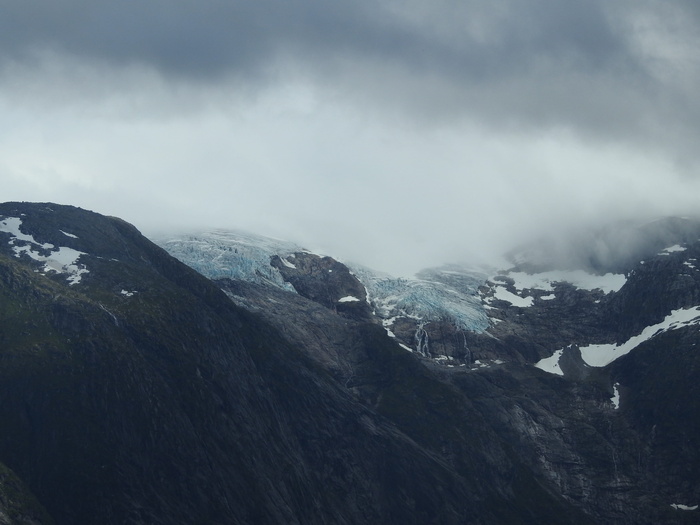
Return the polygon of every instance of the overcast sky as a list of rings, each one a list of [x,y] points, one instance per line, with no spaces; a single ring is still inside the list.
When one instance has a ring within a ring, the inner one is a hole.
[[[237,228],[296,241],[305,246],[393,273],[406,273],[443,262],[475,260],[506,249],[536,233],[573,224],[637,216],[696,213],[700,197],[700,4],[695,0],[321,0],[5,0],[0,3],[0,200],[55,201],[123,217],[146,233],[167,227]]]

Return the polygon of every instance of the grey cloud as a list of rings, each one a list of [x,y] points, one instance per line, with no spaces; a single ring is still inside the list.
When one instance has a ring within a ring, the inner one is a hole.
[[[248,73],[263,66],[277,55],[289,52],[311,52],[311,55],[344,50],[363,51],[377,45],[382,33],[373,19],[367,3],[278,0],[264,0],[259,2],[210,0],[200,1],[182,0],[174,2],[160,0],[116,2],[73,0],[61,2],[31,1],[16,2],[6,7],[0,21],[0,39],[5,58],[24,59],[37,49],[47,48],[95,60],[108,61],[120,64],[132,62],[146,64],[175,77],[214,77],[230,73]]]
[[[547,56],[556,62],[574,60],[596,69],[625,51],[624,46],[609,23],[600,3],[553,0],[531,0],[527,2],[435,2],[431,8],[433,17],[416,20],[402,15],[395,2],[295,0],[228,1],[181,1],[117,2],[70,0],[61,2],[28,0],[12,2],[3,9],[0,26],[3,55],[15,58],[24,56],[35,48],[49,47],[89,58],[119,62],[130,61],[143,62],[172,75],[213,75],[256,67],[280,54],[301,53],[308,60],[346,56],[368,57],[402,65],[419,73],[434,71],[443,74],[467,75],[475,81],[506,75],[516,66],[526,67],[532,56]],[[465,27],[487,23],[492,34],[485,43]]]
[[[14,0],[0,8],[0,62],[27,62],[44,49],[102,65],[142,65],[158,71],[168,80],[211,84],[233,78],[262,88],[275,83],[285,71],[297,71],[345,96],[433,123],[472,118],[490,125],[530,129],[562,127],[596,138],[638,142],[692,157],[700,122],[700,108],[693,87],[700,79],[697,64],[675,64],[666,56],[649,56],[649,50],[639,49],[641,31],[634,19],[645,16],[660,33],[654,37],[692,45],[700,13],[697,3],[689,0],[653,1],[504,0],[499,2],[480,0],[419,2],[412,0],[260,0],[255,2],[244,0],[162,0],[107,2],[103,0]],[[688,21],[680,32],[665,21],[668,12]]]

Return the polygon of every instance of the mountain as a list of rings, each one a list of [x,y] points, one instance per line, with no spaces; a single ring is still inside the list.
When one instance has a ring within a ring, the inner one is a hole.
[[[51,204],[4,203],[0,211],[0,523],[108,524],[113,523],[693,523],[700,492],[700,408],[697,400],[700,227],[692,221],[668,219],[638,234],[655,239],[595,266],[584,249],[567,258],[521,257],[502,271],[449,266],[427,270],[412,279],[397,279],[309,252],[293,244],[235,232],[217,231],[157,238],[157,246],[124,221],[76,208]]]

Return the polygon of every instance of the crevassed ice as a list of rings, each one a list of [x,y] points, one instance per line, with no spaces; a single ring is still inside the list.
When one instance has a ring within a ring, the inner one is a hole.
[[[279,271],[270,265],[270,258],[274,255],[279,255],[287,266],[293,267],[293,263],[286,259],[296,251],[301,251],[300,247],[295,244],[236,231],[226,231],[220,230],[154,240],[173,256],[207,277],[211,279],[228,278],[263,284],[271,284],[289,291],[294,291],[293,287],[283,279]]]
[[[478,287],[483,281],[483,277],[469,272],[437,272],[432,275],[433,279],[411,279],[397,278],[357,266],[351,266],[352,272],[365,287],[368,299],[378,316],[385,320],[398,315],[411,317],[428,322],[442,320],[454,323],[459,328],[474,331],[483,331],[490,325],[480,300],[476,294]],[[296,244],[235,231],[215,231],[156,239],[154,241],[175,257],[209,278],[229,278],[274,285],[293,292],[293,287],[283,279],[279,271],[270,265],[270,258],[277,254],[285,265],[293,265],[293,252],[306,251]],[[352,301],[344,297],[344,301]]]
[[[387,320],[399,316],[410,317],[424,322],[437,321],[444,321],[452,323],[459,329],[481,332],[488,328],[489,321],[480,299],[477,294],[478,285],[484,281],[479,278],[468,280],[466,276],[458,281],[446,279],[442,282],[439,275],[433,275],[433,280],[414,278],[397,278],[355,265],[352,270],[355,275],[366,287],[371,305],[378,316]]]

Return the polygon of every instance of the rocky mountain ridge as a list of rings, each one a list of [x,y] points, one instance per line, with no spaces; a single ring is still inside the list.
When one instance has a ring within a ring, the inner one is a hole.
[[[700,491],[700,412],[698,390],[698,266],[700,230],[684,224],[684,239],[666,235],[630,267],[558,268],[567,279],[542,264],[483,275],[453,267],[426,272],[409,284],[373,273],[374,284],[358,269],[281,242],[258,243],[252,235],[233,247],[229,232],[178,244],[158,243],[213,279],[208,279],[168,255],[125,222],[75,208],[50,204],[4,203],[0,207],[0,459],[24,495],[21,513],[7,504],[0,485],[0,511],[8,523],[234,523],[694,523]],[[634,347],[605,366],[592,366],[584,359],[593,344],[608,352],[633,340]],[[686,313],[667,322],[670,313]]]
[[[504,389],[497,394],[509,400],[538,389],[531,382],[538,377],[531,366],[563,378],[575,393],[568,406],[542,408],[541,401],[510,406],[504,416],[512,425],[499,429],[515,442],[529,441],[529,454],[537,450],[541,460],[530,467],[552,480],[561,491],[586,482],[590,488],[569,494],[571,500],[598,500],[593,506],[610,507],[595,518],[606,522],[636,523],[633,512],[623,509],[625,497],[602,493],[593,486],[590,459],[575,451],[583,445],[561,435],[583,428],[599,437],[583,446],[611,450],[612,454],[604,464],[617,474],[601,484],[624,493],[636,491],[634,506],[658,489],[650,470],[644,472],[648,493],[639,489],[640,469],[630,465],[624,481],[621,454],[633,455],[622,440],[641,446],[642,440],[631,427],[619,428],[613,436],[613,424],[635,396],[644,396],[645,387],[635,382],[640,391],[632,393],[620,378],[621,371],[636,362],[636,346],[658,348],[652,361],[669,359],[665,339],[674,335],[667,329],[678,330],[684,340],[697,341],[699,273],[696,266],[700,245],[700,222],[687,219],[672,218],[636,226],[631,242],[619,244],[620,234],[607,229],[601,239],[589,239],[594,255],[586,254],[579,239],[569,240],[580,254],[546,263],[539,250],[533,260],[521,251],[513,255],[513,267],[491,273],[468,271],[458,267],[425,271],[413,281],[380,275],[360,267],[349,273],[365,286],[366,294],[356,293],[358,302],[371,310],[372,315],[405,350],[427,359],[424,363],[462,385],[461,371],[501,373],[519,385],[515,391]],[[299,336],[299,344],[317,341],[316,354],[352,388],[355,364],[348,357],[347,347],[317,333],[334,334],[337,329],[321,329],[317,311],[313,323],[295,317],[293,332],[305,325],[316,334]],[[469,330],[445,304],[441,277],[458,279],[449,283],[467,297],[469,309],[487,320],[485,328],[475,324]],[[292,266],[293,254],[270,259],[288,282],[300,269]],[[291,330],[289,319],[277,298],[271,322]],[[667,426],[669,434],[677,432],[689,442],[696,442],[693,425]],[[686,457],[670,459],[662,468],[685,469],[686,462],[698,456],[691,451]],[[589,418],[597,413],[605,429],[591,430]],[[697,484],[676,499],[697,500]],[[688,418],[697,421],[699,404],[691,401]],[[655,520],[681,520],[685,518],[654,512]],[[417,285],[425,288],[419,293],[391,293]],[[271,305],[258,297],[255,309],[268,312]],[[614,359],[606,356],[605,367],[595,366],[600,354],[612,352]],[[673,397],[649,400],[650,405],[664,405]],[[337,285],[333,296],[335,300],[349,292]],[[389,293],[373,293],[379,280]],[[626,343],[629,356],[613,355]],[[659,426],[650,425],[647,429],[656,439]],[[333,348],[334,359],[329,360],[323,348]],[[244,303],[250,299],[239,293],[233,298]],[[558,463],[545,459],[550,455],[560,455]],[[572,407],[586,416],[572,417]],[[314,300],[302,287],[299,295]],[[680,315],[684,318],[674,324],[671,315]],[[487,413],[492,419],[502,406]],[[662,384],[665,379],[657,377],[651,382]],[[653,375],[651,363],[644,374]],[[328,266],[338,262],[326,257]],[[653,450],[647,446],[645,453],[653,456]],[[321,258],[306,252],[305,258]],[[639,463],[645,454],[637,450]]]

